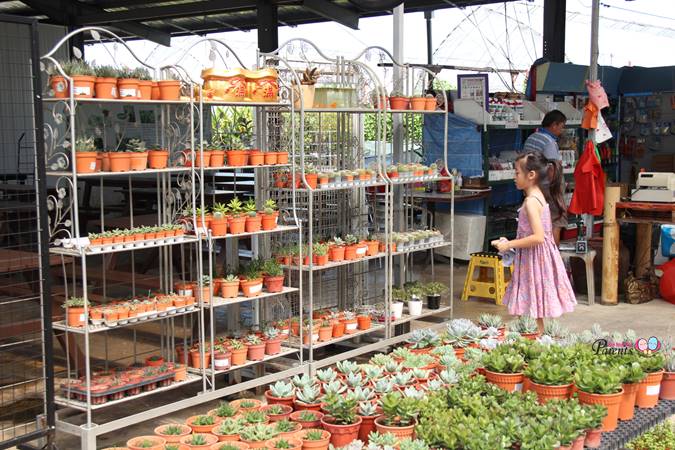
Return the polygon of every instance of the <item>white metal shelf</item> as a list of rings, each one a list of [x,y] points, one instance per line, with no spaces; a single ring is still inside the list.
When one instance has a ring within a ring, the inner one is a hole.
[[[95,103],[116,104],[131,105],[136,104],[159,105],[188,105],[192,102],[189,98],[183,97],[177,100],[162,100],[134,99],[122,98],[118,99],[86,98],[77,97],[73,99],[75,103]],[[203,106],[219,106],[242,107],[290,107],[288,103],[270,102],[235,102],[211,100],[203,101]],[[67,102],[71,99],[68,97],[64,98],[46,97],[41,100],[48,103],[59,102]],[[199,98],[194,99],[195,104],[199,104]]]
[[[407,248],[406,250],[400,251],[398,250],[392,253],[395,256],[421,251],[430,250],[443,247],[452,245],[451,241],[443,241],[441,242],[437,242],[417,245],[411,248]]]
[[[211,240],[219,240],[235,238],[243,238],[261,235],[277,233],[292,231],[297,231],[299,227],[292,225],[278,225],[275,229],[271,230],[263,230],[255,232],[245,232],[237,234],[228,234],[221,236],[211,236]],[[203,234],[199,236],[204,236]]]
[[[140,171],[134,171],[112,172],[108,171],[104,172],[82,173],[77,173],[77,178],[89,178],[108,177],[131,176],[151,175],[165,173],[175,173],[188,172],[191,167],[180,166],[182,167],[169,167],[162,169],[147,169]],[[72,172],[68,171],[48,171],[47,176],[72,176]]]
[[[298,288],[284,286],[282,291],[276,293],[264,292],[258,296],[250,297],[239,296],[235,298],[225,298],[218,296],[212,296],[212,303],[214,308],[242,303],[257,300],[265,299],[284,295],[296,292],[300,292]]]
[[[395,326],[432,316],[446,312],[452,309],[450,306],[442,306],[438,309],[432,310],[433,309],[423,308],[421,315],[412,316],[408,314],[404,314],[401,319],[394,320],[390,323]]]
[[[294,354],[298,352],[298,349],[281,346],[281,352],[274,355],[265,355],[264,359],[259,361],[248,361],[244,364],[230,367],[229,369],[212,371],[210,367],[203,370],[196,368],[188,368],[189,373],[201,375],[204,370],[207,376],[218,375],[227,373],[253,366],[269,362],[276,359]]]
[[[345,334],[341,337],[337,338],[333,338],[328,341],[324,341],[314,342],[312,345],[313,349],[324,347],[329,345],[337,343],[354,338],[372,333],[384,330],[386,326],[375,323],[373,323],[369,329],[365,330],[358,330],[357,332],[350,334]],[[299,339],[292,337],[288,343],[289,346],[297,348],[301,348],[305,350],[309,350],[309,344],[304,344],[300,345]]]
[[[78,248],[74,247],[70,248],[60,247],[50,247],[50,253],[55,254],[74,256],[84,256],[117,253],[171,246],[179,244],[186,244],[195,243],[199,241],[197,237],[186,235],[172,238],[174,241],[166,242],[170,238],[149,240],[136,241],[132,243],[118,244],[91,247],[91,246]],[[123,248],[112,248],[121,244]],[[137,244],[144,244],[137,246]]]
[[[159,312],[143,313],[136,316],[132,322],[127,319],[127,323],[108,326],[104,323],[97,325],[88,323],[88,329],[89,333],[96,333],[115,330],[137,325],[181,316],[197,312],[199,308],[195,304],[188,307],[177,308],[173,307],[167,308],[163,315]],[[65,320],[52,323],[53,328],[77,334],[85,334],[85,327],[68,327]]]
[[[174,382],[171,385],[163,387],[159,387],[151,391],[143,392],[116,400],[112,400],[102,404],[91,405],[91,410],[97,410],[107,408],[148,396],[168,391],[202,380],[202,377],[188,373],[186,381]],[[78,400],[68,399],[60,395],[55,395],[54,399],[55,403],[61,406],[73,408],[82,411],[87,411],[87,403]]]
[[[414,110],[410,109],[402,110],[393,110],[389,109],[385,110],[369,107],[338,107],[334,108],[305,108],[304,113],[341,113],[364,114],[374,114],[379,112],[383,113],[404,114],[444,114],[447,112],[443,110]],[[295,110],[295,112],[300,112],[299,110]]]

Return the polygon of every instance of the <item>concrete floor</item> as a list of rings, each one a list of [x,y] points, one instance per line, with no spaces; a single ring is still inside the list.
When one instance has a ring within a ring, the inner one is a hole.
[[[616,306],[603,306],[597,303],[593,306],[579,305],[575,311],[562,317],[561,322],[571,330],[577,332],[591,327],[594,323],[598,323],[608,331],[624,331],[630,328],[636,331],[638,335],[646,337],[653,336],[665,337],[674,334],[675,324],[675,305],[657,299],[643,305],[633,305],[622,303]],[[146,434],[151,434],[154,427],[164,423],[181,422],[191,415],[204,413],[217,405],[217,401],[173,413],[158,419],[139,424],[116,432],[101,436],[98,441],[98,448],[105,448],[123,444],[130,437]],[[481,313],[488,312],[502,315],[506,320],[510,318],[504,306],[496,306],[493,302],[475,299],[465,302],[459,301],[466,273],[466,264],[460,264],[455,268],[454,285],[454,294],[455,302],[454,317],[474,319]],[[136,412],[158,406],[166,399],[149,396],[135,402],[124,404],[125,413]],[[57,442],[60,449],[79,449],[79,440],[59,432]],[[436,280],[449,282],[450,274],[450,266],[437,263],[435,276]],[[188,387],[169,392],[176,399],[191,395],[191,391]],[[418,265],[415,271],[423,281],[431,277],[428,268]],[[104,422],[108,420],[109,411],[105,410],[95,415],[95,419]],[[247,396],[254,395],[247,392]]]

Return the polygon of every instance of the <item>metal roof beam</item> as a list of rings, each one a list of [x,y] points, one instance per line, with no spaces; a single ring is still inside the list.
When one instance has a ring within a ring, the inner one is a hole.
[[[56,5],[45,0],[21,0],[27,5],[61,24],[68,25],[77,14],[78,8],[82,13],[89,14],[94,14],[102,12],[99,8],[86,4],[74,1],[67,2],[66,8],[60,8]],[[147,40],[166,46],[170,45],[171,36],[170,34],[142,24],[133,22],[120,22],[113,25],[113,27]]]
[[[84,15],[78,18],[78,24],[83,25],[95,25],[120,22],[132,20],[138,21],[199,16],[255,9],[255,3],[250,0],[207,0],[203,1],[163,6],[137,8],[120,11],[111,12],[101,11],[97,13]]]
[[[336,22],[353,29],[358,30],[359,15],[353,11],[333,3],[327,0],[304,0],[303,5],[305,8],[323,17]]]

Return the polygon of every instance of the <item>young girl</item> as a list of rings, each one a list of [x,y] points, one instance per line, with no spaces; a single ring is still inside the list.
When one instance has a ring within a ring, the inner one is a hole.
[[[550,185],[551,195],[559,209],[565,211],[562,193],[555,183],[549,183],[549,173],[552,180],[559,176],[556,165],[549,162],[539,151],[521,154],[516,161],[515,183],[517,188],[525,192],[526,197],[519,211],[517,238],[510,241],[504,238],[491,242],[502,254],[512,249],[516,250],[513,276],[506,290],[503,302],[507,305],[510,314],[519,316],[526,315],[536,318],[540,334],[544,330],[543,318],[556,317],[574,310],[576,300],[563,262],[553,238],[551,212],[540,187]]]

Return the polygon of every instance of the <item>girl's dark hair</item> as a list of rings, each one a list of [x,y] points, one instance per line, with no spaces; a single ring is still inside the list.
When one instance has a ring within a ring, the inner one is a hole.
[[[549,160],[539,151],[530,151],[519,155],[516,161],[521,163],[526,172],[534,171],[537,174],[536,181],[539,187],[543,190],[545,195],[548,191],[547,201],[555,203],[560,214],[551,220],[555,221],[566,215],[566,209],[562,189],[562,178],[563,176],[560,163],[555,160]]]

